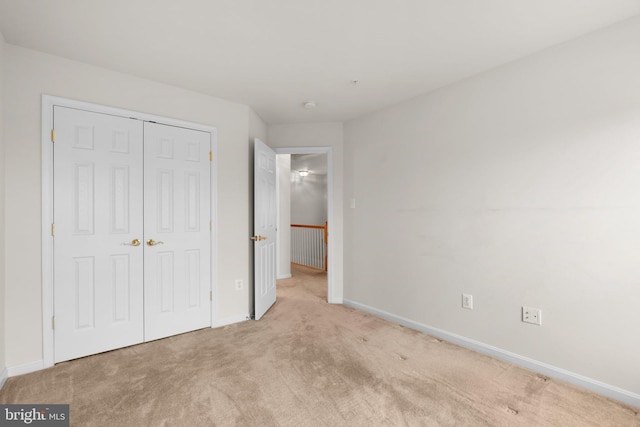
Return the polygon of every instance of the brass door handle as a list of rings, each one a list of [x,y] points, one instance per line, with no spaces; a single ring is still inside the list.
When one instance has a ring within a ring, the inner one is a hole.
[[[269,238],[266,236],[262,236],[258,235],[256,236],[252,236],[250,239],[254,241],[259,241],[266,240]]]
[[[130,242],[126,242],[121,245],[138,246],[141,244],[141,243],[139,239],[134,239]]]
[[[149,246],[153,246],[161,244],[165,244],[164,243],[163,241],[156,241],[152,239],[150,239],[147,241],[147,245]]]

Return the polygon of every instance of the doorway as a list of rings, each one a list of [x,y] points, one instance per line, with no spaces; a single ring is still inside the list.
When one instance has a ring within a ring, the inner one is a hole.
[[[323,274],[326,269],[326,301],[332,302],[333,241],[331,237],[331,225],[333,218],[332,189],[333,182],[332,151],[331,147],[289,147],[275,149],[278,159],[278,237],[278,279],[285,279],[291,277],[291,261],[298,271],[310,269]],[[293,259],[291,246],[296,244],[296,234],[303,234],[301,238],[307,253],[303,261]],[[325,253],[324,248],[324,228],[326,224],[328,233]],[[323,248],[319,248],[318,241],[322,243]],[[299,263],[307,265],[298,266]]]

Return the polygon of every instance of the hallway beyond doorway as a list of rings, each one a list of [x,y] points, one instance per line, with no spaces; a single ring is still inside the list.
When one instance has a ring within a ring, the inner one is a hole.
[[[293,293],[297,296],[301,296],[306,293],[310,297],[315,298],[319,298],[326,302],[327,300],[327,274],[325,271],[304,266],[292,263],[291,268],[292,277],[287,279],[281,279],[277,281],[277,298],[285,297]],[[287,289],[286,295],[282,296],[282,289]]]

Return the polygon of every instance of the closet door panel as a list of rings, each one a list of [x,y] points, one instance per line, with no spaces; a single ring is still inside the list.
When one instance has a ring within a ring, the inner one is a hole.
[[[151,340],[210,326],[211,312],[210,293],[211,289],[210,204],[211,193],[210,176],[210,133],[153,123],[145,123],[144,133],[145,159],[144,163],[145,185],[144,207],[145,213],[145,340]]]
[[[54,106],[55,141],[54,146],[54,310],[55,318],[54,341],[54,361],[59,362],[143,342],[143,246],[135,241],[141,242],[143,235],[143,126],[141,121],[70,108]]]

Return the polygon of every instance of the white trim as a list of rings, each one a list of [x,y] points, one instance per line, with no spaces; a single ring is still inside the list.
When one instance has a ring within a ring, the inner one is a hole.
[[[31,362],[6,368],[9,377],[14,377],[14,376],[26,374],[44,369],[45,368],[43,360],[39,360]]]
[[[288,279],[292,277],[292,275],[290,274],[286,274],[284,275],[279,275],[277,276],[277,280],[286,279]]]
[[[217,295],[219,295],[217,283],[218,265],[218,216],[217,209],[218,187],[217,185],[218,181],[217,177],[218,171],[218,141],[216,128],[211,128],[211,148],[213,155],[210,174],[211,184],[210,210],[211,218],[211,249],[210,270],[212,299],[211,304],[211,325],[213,326],[216,322],[217,316],[219,312]]]
[[[6,367],[5,367],[0,374],[0,391],[8,378],[8,371]]]
[[[212,328],[216,328],[238,323],[245,321],[250,320],[250,314],[246,314],[233,316],[221,319],[218,319],[216,323],[212,325]]]
[[[332,234],[331,227],[335,223],[334,219],[333,198],[333,185],[334,181],[333,160],[333,151],[332,147],[274,147],[275,154],[327,154],[327,219],[329,226],[329,234]],[[336,245],[335,238],[330,237],[328,245],[327,276],[327,285],[328,291],[327,302],[334,304],[342,304],[341,300],[333,297],[334,292],[333,289],[333,274],[335,270],[334,265],[334,258],[336,251]]]
[[[40,363],[40,370],[54,365],[54,335],[51,326],[51,320],[54,314],[53,253],[53,239],[51,235],[51,225],[53,221],[53,145],[51,141],[51,131],[54,125],[53,110],[54,105],[122,117],[154,122],[167,125],[197,130],[209,133],[211,137],[211,149],[213,153],[213,160],[211,166],[211,218],[213,230],[211,234],[211,289],[212,293],[211,310],[211,325],[217,324],[216,317],[218,310],[217,264],[218,236],[217,193],[218,148],[217,131],[215,127],[133,111],[42,94],[41,162],[42,198],[42,283],[43,359]],[[9,368],[9,376],[13,375],[13,368]]]
[[[54,312],[53,279],[53,238],[51,234],[51,225],[53,221],[53,147],[50,133],[53,128],[53,107],[58,99],[43,95],[42,100],[42,121],[41,172],[42,212],[42,241],[41,245],[42,269],[42,278],[43,346],[43,367],[54,366],[54,336],[52,326],[52,320]]]
[[[344,305],[366,312],[398,324],[405,326],[461,346],[514,364],[553,378],[561,380],[635,407],[640,407],[640,395],[578,374],[523,356],[493,346],[442,330],[399,316],[353,301],[344,298]]]
[[[278,163],[278,157],[276,153],[276,222],[276,280],[284,279],[288,275],[278,275],[277,273],[280,269],[281,255],[281,234],[280,229],[281,211],[280,206],[281,194],[280,181],[281,175],[280,166]],[[255,218],[255,208],[253,214]],[[255,186],[255,183],[252,184]],[[255,277],[255,271],[254,274]]]

